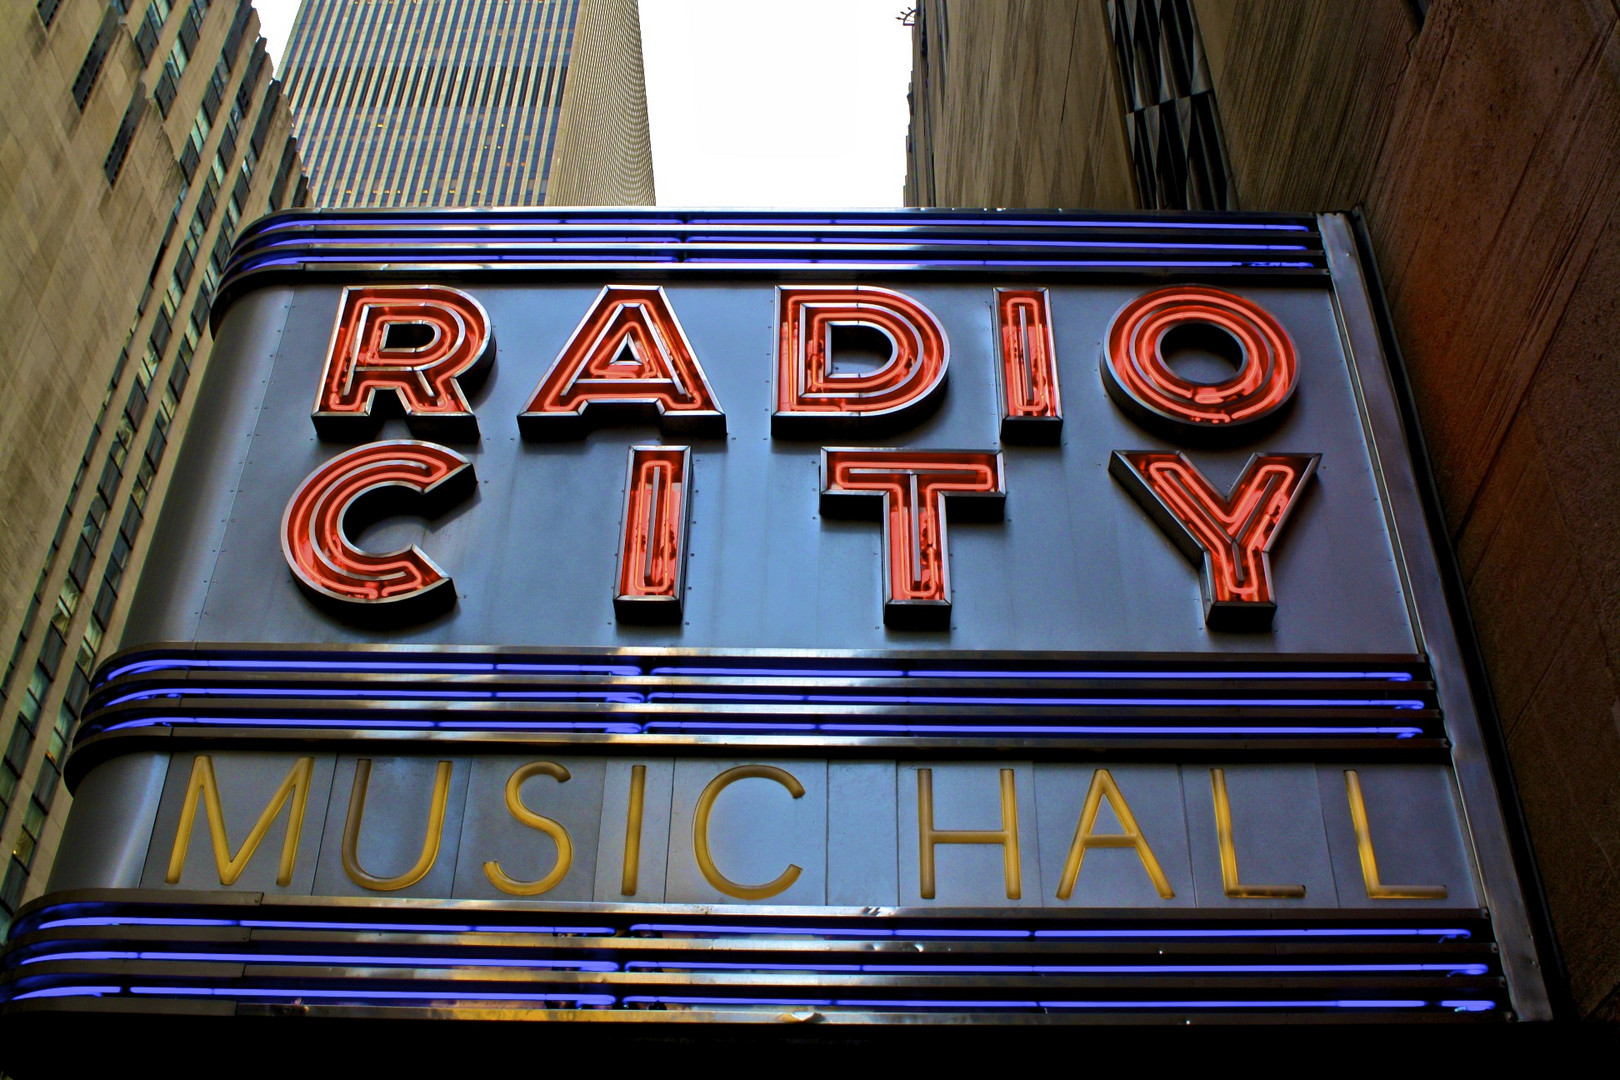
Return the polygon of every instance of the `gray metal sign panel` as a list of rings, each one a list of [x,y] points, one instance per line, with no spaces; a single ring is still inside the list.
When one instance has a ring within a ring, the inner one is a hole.
[[[1000,449],[992,284],[892,283],[938,316],[952,348],[943,401],[933,415],[893,431],[857,420],[818,439],[771,435],[776,296],[772,283],[672,284],[665,291],[727,415],[724,438],[690,439],[635,422],[607,424],[573,441],[526,442],[515,419],[599,291],[594,285],[467,285],[491,317],[498,355],[483,391],[472,396],[481,435],[466,451],[478,475],[477,495],[433,519],[393,517],[355,539],[377,551],[418,544],[455,579],[457,608],[432,622],[364,628],[333,619],[303,596],[283,562],[277,530],[285,505],[305,476],[350,444],[320,441],[310,417],[342,290],[322,285],[251,292],[225,312],[219,332],[223,358],[201,391],[196,413],[211,430],[186,446],[174,483],[189,504],[166,514],[153,543],[162,553],[130,619],[147,641],[410,642],[528,646],[681,646],[702,648],[1071,650],[1152,652],[1411,653],[1416,648],[1331,294],[1326,288],[1240,284],[1231,290],[1275,314],[1300,354],[1299,386],[1280,424],[1204,438],[1189,455],[1222,491],[1258,449],[1321,453],[1318,474],[1272,550],[1278,609],[1269,634],[1206,629],[1196,568],[1107,472],[1114,450],[1188,449],[1185,435],[1135,424],[1106,393],[1100,371],[1103,338],[1119,308],[1146,291],[1140,285],[1053,285],[1049,291],[1065,415],[1059,446],[1007,446],[1005,520],[950,523],[953,611],[949,631],[910,631],[883,624],[882,534],[875,521],[823,517],[818,506],[821,445]],[[684,622],[668,628],[619,623],[612,608],[628,446],[658,441],[692,445],[694,479]],[[390,420],[376,438],[410,438],[403,420]]]

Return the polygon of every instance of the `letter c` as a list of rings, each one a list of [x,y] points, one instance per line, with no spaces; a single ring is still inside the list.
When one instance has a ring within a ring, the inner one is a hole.
[[[762,900],[782,893],[794,884],[802,872],[801,867],[792,863],[774,880],[758,886],[744,885],[733,881],[720,872],[712,859],[708,837],[710,816],[715,802],[722,791],[731,784],[744,779],[756,778],[773,780],[786,788],[794,799],[804,797],[805,788],[790,772],[774,766],[757,764],[734,767],[716,776],[700,793],[693,821],[693,840],[695,857],[700,871],[711,886],[723,894],[744,900]]]
[[[367,552],[355,546],[347,534],[362,525],[357,519],[367,510],[388,512],[392,507],[378,507],[378,500],[407,491],[415,494],[415,504],[408,509],[434,513],[447,508],[470,494],[474,475],[471,461],[451,449],[432,443],[414,441],[389,441],[368,444],[346,451],[312,472],[300,485],[287,504],[281,527],[282,553],[300,584],[317,602],[338,604],[348,614],[381,607],[395,614],[405,605],[437,603],[448,609],[455,601],[452,579],[416,546],[387,553]]]

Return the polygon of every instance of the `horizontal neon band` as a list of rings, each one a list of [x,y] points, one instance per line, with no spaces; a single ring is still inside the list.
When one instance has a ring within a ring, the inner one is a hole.
[[[612,1006],[618,1001],[614,996],[603,994],[551,994],[496,992],[445,992],[360,989],[212,987],[130,986],[130,994],[157,996],[215,996],[233,998],[271,997],[276,998],[314,998],[362,1000],[483,1001],[526,1001],[547,1002],[564,1001],[593,1006]]]
[[[1242,707],[1301,708],[1382,708],[1419,711],[1427,707],[1423,701],[1403,699],[1380,700],[1374,699],[1258,698],[1180,698],[1102,697],[1047,698],[1027,697],[843,694],[792,694],[740,691],[655,691],[646,695],[648,703],[717,702],[731,701],[773,703],[915,705],[1065,707],[1136,707],[1140,706],[1224,708]]]
[[[1480,976],[1489,973],[1486,964],[1213,964],[1059,965],[967,964],[881,964],[820,965],[807,963],[687,962],[648,960],[626,962],[625,971],[664,969],[703,971],[743,970],[828,973],[921,974],[1140,974],[1144,975],[1261,974],[1338,974],[1443,972],[1449,975]]]
[[[22,960],[22,964],[71,960],[140,960],[166,962],[226,962],[250,964],[295,964],[352,966],[495,967],[575,970],[601,973],[620,971],[619,965],[609,961],[448,957],[419,957],[383,955],[267,954],[247,952],[120,951],[100,950],[67,952],[32,956]]]

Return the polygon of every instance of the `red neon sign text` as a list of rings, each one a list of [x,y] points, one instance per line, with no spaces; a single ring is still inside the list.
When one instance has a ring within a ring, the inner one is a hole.
[[[616,615],[623,621],[672,621],[680,618],[683,599],[688,525],[691,456],[689,446],[632,446],[630,451],[615,603]]]
[[[1206,623],[1211,627],[1244,629],[1269,627],[1276,605],[1268,555],[1317,465],[1320,454],[1269,453],[1253,455],[1228,494],[1221,495],[1183,453],[1115,451],[1109,468],[1190,560],[1200,564]]]
[[[390,397],[402,410],[413,433],[464,440],[477,437],[477,422],[460,384],[464,378],[481,376],[493,360],[494,348],[489,318],[480,303],[467,293],[442,285],[348,287],[344,291],[312,416],[319,435],[330,440],[363,437],[377,426],[372,409],[379,391]]]
[[[1053,442],[1058,439],[1063,421],[1048,294],[1045,290],[996,289],[998,363],[996,373],[1002,409],[1001,436],[1004,441],[1015,440]]]
[[[1219,289],[1195,286],[1179,286],[1150,292],[1125,306],[1110,325],[1103,355],[1104,384],[1119,403],[1139,417],[1166,419],[1207,429],[1251,422],[1273,413],[1289,400],[1295,386],[1299,366],[1292,342],[1275,318],[1254,302]],[[1166,363],[1162,348],[1166,334],[1181,327],[1210,328],[1228,333],[1240,351],[1239,368],[1232,378],[1211,385],[1178,376]]]
[[[662,428],[709,434],[723,434],[726,420],[706,375],[662,288],[645,286],[607,286],[601,291],[518,417],[520,429],[527,438],[543,438],[576,434],[588,408],[593,414],[608,409],[653,412]]]
[[[318,601],[335,601],[351,613],[367,608],[393,612],[404,606],[449,608],[456,598],[451,578],[416,546],[385,553],[364,552],[352,543],[347,534],[396,510],[389,497],[415,493],[406,511],[436,513],[465,498],[472,488],[474,473],[471,461],[445,446],[418,441],[389,441],[364,445],[344,452],[315,470],[302,482],[288,503],[281,523],[282,552],[300,584]]]
[[[882,498],[884,576],[888,584],[883,613],[886,624],[898,626],[948,626],[951,600],[945,497],[951,495],[961,511],[974,506],[989,517],[1001,516],[1005,492],[1001,453],[989,451],[916,451],[881,449],[823,449],[821,505],[825,514],[847,504],[863,506],[874,495]]]
[[[772,430],[787,434],[804,425],[857,418],[874,419],[893,415],[926,399],[943,384],[949,360],[948,338],[935,316],[914,299],[895,291],[870,286],[784,287],[778,288],[778,328],[775,411]],[[874,371],[847,374],[834,372],[833,332],[839,328],[873,330],[888,341],[889,358]]]

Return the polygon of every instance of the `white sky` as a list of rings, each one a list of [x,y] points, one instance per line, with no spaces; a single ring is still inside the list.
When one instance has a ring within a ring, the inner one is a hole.
[[[658,202],[665,206],[899,206],[905,171],[906,94],[911,64],[911,31],[896,20],[907,0],[641,0],[642,35]],[[270,55],[278,64],[297,9],[297,0],[255,0]]]

